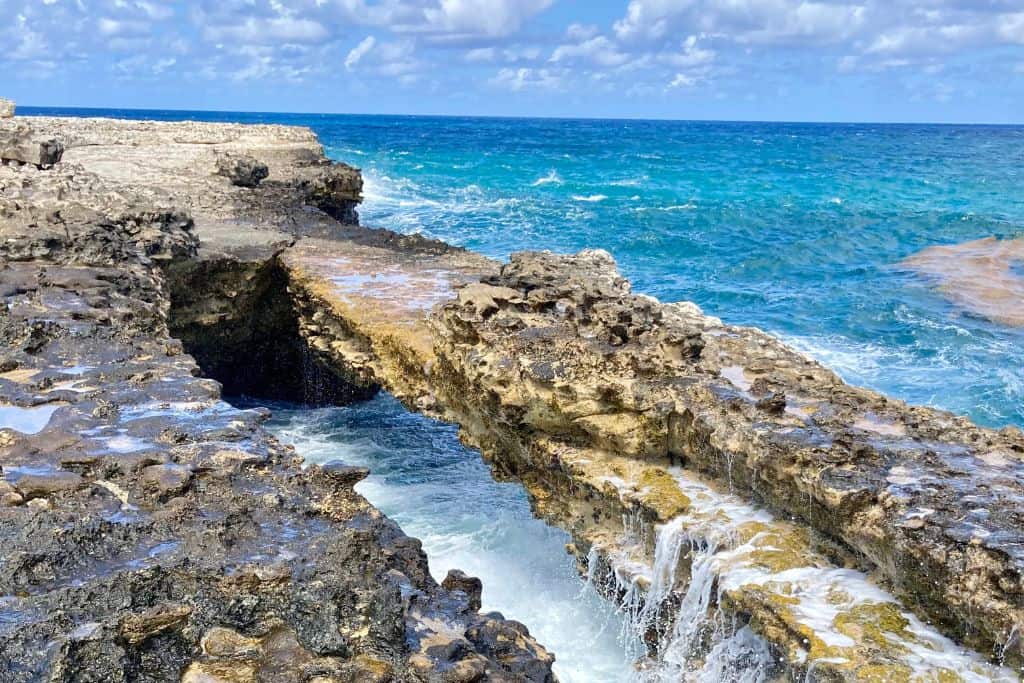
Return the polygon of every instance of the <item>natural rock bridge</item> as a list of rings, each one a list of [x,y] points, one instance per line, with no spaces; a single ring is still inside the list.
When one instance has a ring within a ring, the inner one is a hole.
[[[806,676],[813,680],[1013,680],[1023,652],[1018,635],[1024,619],[1024,437],[1018,429],[988,430],[945,412],[915,407],[843,383],[836,375],[758,330],[726,325],[688,303],[664,303],[632,293],[605,252],[517,254],[505,266],[439,242],[354,226],[361,182],[356,170],[327,163],[311,132],[288,128],[37,119],[34,131],[66,146],[60,220],[38,218],[50,236],[4,224],[5,257],[23,264],[80,264],[87,255],[56,250],[79,193],[93,198],[93,213],[127,212],[118,202],[170,209],[113,241],[71,240],[86,251],[132,244],[146,255],[126,271],[147,284],[143,310],[116,324],[147,325],[132,337],[166,346],[179,338],[203,372],[233,392],[328,403],[358,400],[384,387],[411,409],[459,423],[464,440],[478,447],[498,474],[524,483],[538,514],[571,532],[582,571],[622,604],[655,653],[674,649],[699,662],[718,639],[744,634],[760,666],[782,676]],[[522,634],[501,654],[479,628],[514,628],[464,611],[465,658],[444,662],[431,647],[443,634],[422,635],[421,660],[392,657],[389,666],[464,672],[467,677],[487,666],[529,678],[550,674],[544,651]],[[199,510],[206,504],[206,473],[220,466],[182,455],[143,464],[141,483],[110,484],[94,466],[51,464],[102,487],[124,488],[123,505],[146,506],[135,485],[169,499],[186,487]],[[90,289],[72,277],[38,276],[11,265],[1,271],[10,310],[28,322]],[[1,377],[21,403],[39,404],[41,392],[72,381],[24,346]],[[225,153],[250,156],[270,169],[258,188],[243,187],[216,173]],[[167,362],[189,376],[191,360],[161,361],[154,349],[126,379],[142,397],[156,390],[137,374],[161,375]],[[8,643],[59,628],[44,626],[56,603],[30,600],[17,609],[41,614],[4,635]],[[0,465],[28,468],[40,454],[17,435],[0,445]],[[65,429],[98,429],[109,439],[157,439],[153,433],[135,434],[136,424],[108,420],[101,426],[68,423]],[[145,636],[210,626],[182,612],[149,626]],[[444,592],[420,569],[400,569],[443,612]],[[280,615],[304,658],[319,652],[293,618]],[[6,170],[7,187],[34,187],[37,172]],[[429,618],[405,611],[410,630],[420,634]],[[216,399],[216,389],[184,377],[182,387],[203,386],[203,401]],[[103,420],[103,401],[120,406],[125,400],[109,395],[89,409]],[[75,402],[86,383],[53,397]],[[28,521],[12,515],[7,539]],[[233,463],[260,449],[243,444]],[[283,597],[283,615],[302,597]],[[255,424],[246,438],[268,440]],[[191,219],[188,230],[166,227]],[[114,306],[118,293],[97,307]],[[166,553],[180,562],[181,548]]]

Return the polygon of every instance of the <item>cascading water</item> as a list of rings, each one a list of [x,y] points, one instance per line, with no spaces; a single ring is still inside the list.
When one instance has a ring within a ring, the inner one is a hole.
[[[766,642],[745,626],[717,611],[716,578],[714,559],[719,550],[719,542],[696,537],[686,525],[693,521],[685,514],[657,528],[653,563],[648,567],[630,557],[643,551],[643,525],[637,516],[628,515],[624,521],[625,532],[614,553],[604,558],[596,545],[588,553],[589,570],[587,580],[606,596],[619,596],[617,602],[626,622],[626,631],[654,640],[653,657],[643,661],[630,678],[636,683],[674,683],[680,681],[759,683],[767,679],[776,665]],[[688,582],[678,574],[684,559],[690,570]],[[677,593],[682,583],[686,588],[680,599]]]

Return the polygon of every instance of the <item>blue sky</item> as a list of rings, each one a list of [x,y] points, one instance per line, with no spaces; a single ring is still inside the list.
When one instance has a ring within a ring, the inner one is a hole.
[[[773,120],[1024,122],[1024,0],[419,0],[0,0],[0,94],[33,105],[275,111]]]

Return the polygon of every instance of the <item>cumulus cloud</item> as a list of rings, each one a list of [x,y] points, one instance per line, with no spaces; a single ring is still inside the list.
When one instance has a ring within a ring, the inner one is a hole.
[[[700,91],[710,98],[723,96],[723,87],[745,96],[753,85],[773,80],[771,93],[802,80],[854,80],[859,73],[898,84],[941,79],[954,90],[914,90],[923,101],[955,101],[967,89],[962,82],[976,76],[945,68],[959,60],[992,58],[992,73],[1018,75],[1024,60],[1024,9],[1017,0],[618,0],[610,16],[566,0],[0,0],[1,65],[47,79],[55,67],[101,80],[105,73],[122,80],[163,76],[216,81],[367,82],[374,77],[390,83],[442,82],[449,92],[470,93],[489,87],[514,92],[629,93],[644,97],[665,97],[667,92]]]
[[[620,66],[630,60],[630,55],[619,50],[616,44],[605,36],[598,35],[577,43],[564,44],[557,47],[552,54],[550,60],[552,62],[561,62],[579,59],[588,61],[599,66],[610,67]]]

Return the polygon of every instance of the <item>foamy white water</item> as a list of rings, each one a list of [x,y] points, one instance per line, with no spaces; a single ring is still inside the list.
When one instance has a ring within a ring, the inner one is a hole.
[[[641,649],[619,613],[589,585],[581,581],[565,548],[569,535],[532,517],[523,488],[516,484],[495,482],[479,454],[460,445],[453,428],[407,412],[392,397],[382,396],[367,403],[347,408],[277,410],[269,428],[281,439],[294,445],[307,462],[318,463],[336,460],[371,468],[371,476],[356,487],[359,492],[423,543],[433,576],[440,581],[452,567],[483,579],[483,611],[496,610],[527,625],[535,638],[556,655],[555,672],[561,682],[574,683],[627,681],[632,673],[632,660]]]

